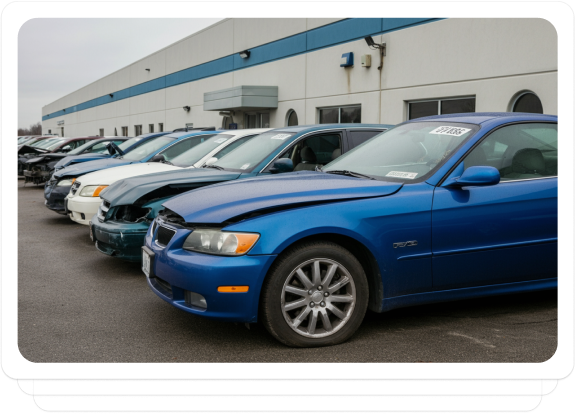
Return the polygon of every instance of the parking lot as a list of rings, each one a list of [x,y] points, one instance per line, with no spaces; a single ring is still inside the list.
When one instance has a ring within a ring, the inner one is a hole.
[[[185,313],[160,300],[148,287],[138,264],[126,263],[99,253],[90,241],[87,228],[44,208],[42,186],[23,186],[23,181],[19,179],[18,222],[19,228],[18,241],[19,349],[23,356],[32,362],[543,362],[555,353],[557,342],[557,310],[556,291],[507,296],[401,309],[382,314],[368,313],[358,332],[347,343],[327,348],[305,349],[288,348],[273,339],[260,324],[252,325],[248,330],[244,325],[213,321]]]

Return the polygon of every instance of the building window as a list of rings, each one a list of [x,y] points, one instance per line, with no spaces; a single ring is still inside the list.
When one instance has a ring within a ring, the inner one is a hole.
[[[149,124],[149,133],[153,133],[154,131],[154,124]]]
[[[298,119],[297,115],[295,111],[291,109],[290,111],[289,109],[287,116],[287,120],[286,125],[289,126],[297,126],[298,124]]]
[[[48,134],[51,134],[51,129],[49,129],[48,132]]]
[[[142,125],[136,125],[134,126],[135,136],[143,135],[142,134]]]
[[[122,127],[122,136],[123,136],[127,137],[128,135],[128,128],[129,127],[126,126]]]
[[[534,113],[543,114],[543,107],[541,102],[537,95],[531,92],[525,92],[518,95],[514,102],[512,106],[512,112],[519,112]]]
[[[163,127],[163,123],[159,123],[159,132],[163,132],[164,131]]]
[[[327,108],[318,108],[319,122],[320,124],[339,123],[361,123],[361,105],[354,105],[352,106],[331,107]]]
[[[475,97],[463,97],[459,98],[448,98],[420,101],[408,102],[408,120],[429,116],[447,114],[464,113],[475,112]]]
[[[255,128],[270,128],[270,113],[246,113],[244,117],[244,129]]]
[[[99,129],[99,136],[102,137],[104,136],[104,129]]]

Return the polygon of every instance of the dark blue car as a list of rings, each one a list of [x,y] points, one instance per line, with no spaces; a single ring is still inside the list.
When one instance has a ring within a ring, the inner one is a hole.
[[[228,321],[253,322],[260,318],[270,333],[286,345],[301,347],[331,345],[347,340],[358,328],[368,307],[376,312],[420,304],[557,288],[557,168],[558,153],[557,116],[515,113],[473,113],[422,118],[401,124],[355,148],[318,171],[306,171],[218,184],[186,193],[164,203],[165,208],[152,225],[146,237],[142,265],[150,287],[161,298],[186,312]]]

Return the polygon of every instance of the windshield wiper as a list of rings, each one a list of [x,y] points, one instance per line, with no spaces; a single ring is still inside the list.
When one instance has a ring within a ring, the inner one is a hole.
[[[170,165],[174,165],[174,164],[167,160],[164,160],[160,162]]]
[[[214,168],[218,170],[226,170],[222,167],[217,165],[204,165],[203,168]]]
[[[333,174],[349,176],[358,178],[362,178],[366,179],[375,180],[375,178],[360,173],[354,172],[347,170],[332,170],[330,171],[322,171],[329,174]]]

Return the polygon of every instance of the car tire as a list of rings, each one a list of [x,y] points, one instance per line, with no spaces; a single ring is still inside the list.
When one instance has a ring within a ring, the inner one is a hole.
[[[367,279],[363,267],[354,255],[340,245],[326,241],[315,241],[301,244],[290,248],[281,255],[270,270],[264,283],[261,298],[261,317],[264,325],[271,335],[286,345],[294,347],[314,347],[335,345],[344,342],[352,336],[361,324],[367,309],[369,294]]]

